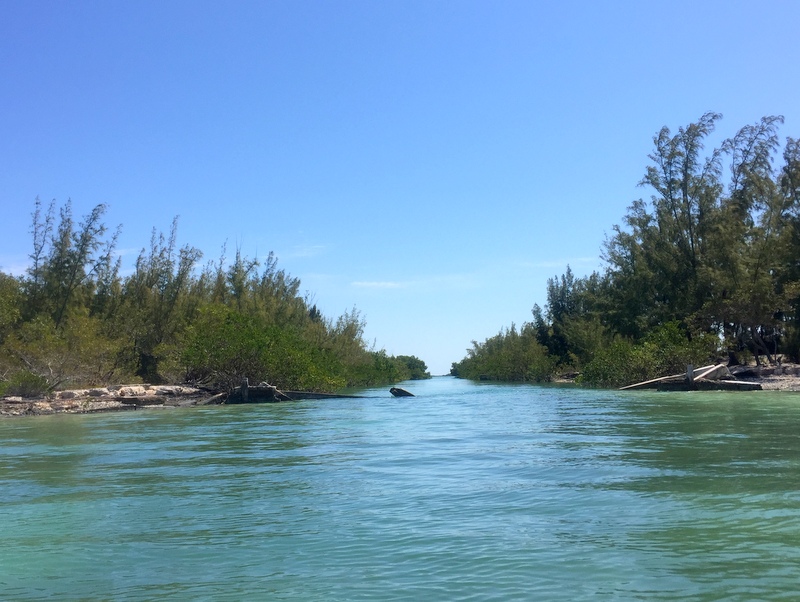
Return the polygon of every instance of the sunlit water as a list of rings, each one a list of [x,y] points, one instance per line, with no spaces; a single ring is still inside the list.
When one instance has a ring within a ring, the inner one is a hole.
[[[262,405],[159,410],[93,415],[14,418],[0,421],[0,478],[2,534],[0,538],[0,599],[19,600],[609,600],[790,600],[800,595],[800,393],[628,393],[569,388],[478,384],[447,378],[404,384],[418,395],[412,399],[392,399],[386,389],[362,391],[363,398]]]

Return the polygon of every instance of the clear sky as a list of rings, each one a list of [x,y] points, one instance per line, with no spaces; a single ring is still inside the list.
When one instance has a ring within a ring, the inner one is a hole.
[[[31,246],[29,228],[34,199],[71,201],[77,218],[99,203],[108,203],[107,225],[123,225],[120,246],[128,270],[154,227],[165,232],[179,215],[179,242],[201,248],[205,261],[218,259],[223,245],[252,257],[272,252],[330,318],[356,306],[366,319],[368,339],[391,354],[417,354],[438,375],[462,358],[472,339],[483,340],[507,325],[529,321],[534,302],[544,306],[546,281],[571,267],[578,276],[601,268],[601,243],[632,201],[650,193],[636,186],[644,173],[654,134],[664,125],[676,130],[711,110],[724,114],[717,130],[720,140],[767,114],[785,115],[781,136],[800,137],[800,1],[439,1],[431,0],[251,1],[160,0],[110,1],[0,0],[0,270],[23,273]]]

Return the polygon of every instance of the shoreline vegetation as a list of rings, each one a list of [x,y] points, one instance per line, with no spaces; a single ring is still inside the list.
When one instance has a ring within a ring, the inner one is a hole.
[[[283,392],[270,385],[262,384],[252,387],[244,384],[234,391],[217,392],[203,388],[181,385],[169,385],[131,384],[102,387],[56,391],[45,396],[31,397],[15,396],[0,398],[0,416],[48,415],[65,413],[78,414],[151,409],[161,409],[195,407],[213,405],[286,402],[310,399],[355,397],[351,395],[292,391]]]
[[[230,399],[236,396],[236,392],[217,392],[202,388],[180,385],[129,384],[125,385],[56,391],[44,396],[29,397],[11,396],[0,398],[0,417],[33,416],[60,414],[84,414],[124,411],[157,410],[243,403],[241,399]],[[764,391],[787,391],[800,392],[800,364],[777,367],[745,367],[735,376],[739,382],[756,384]],[[291,392],[292,397],[283,399],[278,397],[268,400],[262,399],[248,403],[290,402],[318,398],[314,393]],[[559,378],[553,382],[564,384],[574,384],[574,379]],[[352,397],[348,395],[328,394],[324,397]]]
[[[501,329],[498,334],[472,346],[463,359],[452,364],[450,375],[462,378],[507,382],[571,381],[584,386],[615,388],[685,372],[687,365],[725,364],[732,370],[751,370],[760,381],[794,391],[800,350],[800,140],[777,138],[782,116],[764,117],[707,152],[704,148],[722,115],[709,113],[673,134],[666,126],[657,133],[641,185],[651,192],[650,200],[636,200],[603,244],[604,272],[576,278],[568,264],[564,275],[548,279],[545,308],[533,305],[531,321]],[[116,248],[119,227],[111,236],[102,220],[107,206],[99,205],[76,224],[69,203],[45,207],[37,197],[32,215],[30,267],[21,278],[0,271],[0,397],[12,405],[30,398],[62,403],[58,392],[79,387],[96,390],[116,382],[150,383],[150,387],[179,385],[229,394],[246,378],[287,390],[330,393],[358,386],[375,386],[431,377],[424,362],[415,356],[390,356],[364,341],[364,319],[355,307],[336,318],[323,317],[310,295],[299,295],[300,281],[279,268],[272,252],[264,260],[244,257],[238,250],[229,261],[224,247],[219,259],[200,266],[200,250],[177,244],[177,217],[167,235],[153,230],[149,248],[142,248],[131,275],[122,278]]]
[[[271,252],[265,259],[249,259],[238,252],[228,261],[224,247],[219,259],[201,266],[201,251],[188,245],[177,245],[177,217],[167,235],[153,230],[149,247],[142,249],[129,276],[121,276],[121,261],[115,251],[119,228],[111,235],[102,220],[107,206],[99,205],[77,223],[73,218],[70,200],[58,208],[54,200],[46,207],[36,198],[31,228],[33,246],[26,275],[18,277],[0,271],[0,398],[58,398],[59,392],[79,388],[95,390],[120,382],[157,386],[178,385],[230,393],[246,378],[255,383],[268,382],[282,390],[334,392],[350,387],[387,385],[406,380],[430,378],[426,364],[416,356],[390,356],[364,339],[365,320],[355,307],[335,318],[324,317],[309,295],[300,295],[300,281],[277,267],[277,260]]]
[[[704,149],[722,115],[710,112],[674,133],[664,126],[653,138],[653,150],[640,185],[650,192],[649,200],[634,200],[619,226],[615,224],[604,242],[601,256],[606,269],[582,278],[575,277],[568,265],[564,274],[547,281],[547,301],[544,308],[534,305],[530,322],[501,329],[497,335],[473,344],[463,359],[452,364],[451,375],[471,379],[517,382],[548,382],[566,377],[586,386],[614,388],[685,372],[687,365],[725,364],[730,368],[750,366],[755,370],[775,371],[800,364],[800,140],[787,137],[782,145],[777,134],[784,118],[772,115],[746,126],[711,150]]]

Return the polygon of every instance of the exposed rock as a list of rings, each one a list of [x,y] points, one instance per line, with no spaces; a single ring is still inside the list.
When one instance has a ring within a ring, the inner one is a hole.
[[[413,397],[414,395],[408,391],[402,388],[392,387],[389,391],[393,396],[398,397]]]
[[[118,385],[106,388],[80,389],[56,392],[46,398],[34,399],[25,399],[21,397],[9,397],[0,399],[0,415],[10,416],[51,414],[58,413],[87,413],[126,410],[134,410],[141,408],[173,407],[223,402],[227,396],[213,396],[196,388],[179,386],[154,388],[148,385]]]
[[[141,385],[130,385],[128,386],[120,387],[117,392],[119,396],[130,397],[140,397],[146,395],[147,391],[145,387]]]

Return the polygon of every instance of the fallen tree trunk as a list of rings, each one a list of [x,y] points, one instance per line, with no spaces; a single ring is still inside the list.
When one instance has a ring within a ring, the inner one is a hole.
[[[657,384],[673,380],[687,380],[687,374],[676,374],[657,378],[621,387],[620,390],[626,390],[642,388],[656,388]],[[692,371],[692,375],[693,379],[711,369],[717,368],[715,364],[699,368]]]
[[[636,383],[620,388],[620,390],[655,389],[667,391],[712,390],[762,390],[761,384],[736,380],[724,364],[715,364],[692,370],[691,366],[687,367],[687,373],[667,376]]]

